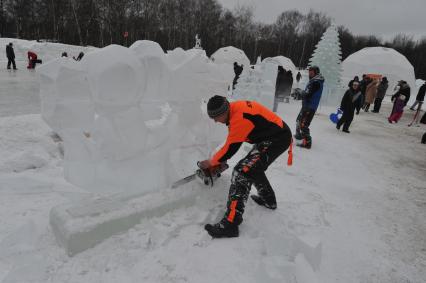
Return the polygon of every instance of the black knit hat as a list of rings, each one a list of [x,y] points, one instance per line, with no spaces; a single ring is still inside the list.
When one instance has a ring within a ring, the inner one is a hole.
[[[314,65],[312,66],[310,66],[308,70],[311,71],[311,70],[315,72],[316,75],[320,73],[320,70],[318,66]]]
[[[216,95],[212,97],[208,100],[207,107],[207,111],[210,118],[214,118],[219,116],[229,110],[229,104],[228,100],[224,97],[222,96]]]

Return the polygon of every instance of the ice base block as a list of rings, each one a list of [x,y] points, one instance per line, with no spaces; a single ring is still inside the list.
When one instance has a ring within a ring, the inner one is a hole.
[[[50,224],[58,244],[64,247],[68,255],[71,256],[91,248],[114,235],[122,233],[128,230],[141,222],[144,218],[159,217],[175,209],[187,206],[190,206],[194,204],[199,191],[186,188],[183,190],[165,190],[160,192],[150,193],[143,195],[135,195],[123,194],[100,198],[84,200],[83,202],[66,203],[55,207],[50,211]]]

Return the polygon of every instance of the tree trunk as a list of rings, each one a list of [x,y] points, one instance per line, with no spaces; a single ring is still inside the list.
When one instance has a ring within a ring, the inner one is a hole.
[[[82,37],[81,33],[81,30],[78,20],[75,7],[75,3],[73,2],[76,0],[70,0],[70,1],[72,8],[76,24],[79,38],[80,44],[82,47],[83,43]]]

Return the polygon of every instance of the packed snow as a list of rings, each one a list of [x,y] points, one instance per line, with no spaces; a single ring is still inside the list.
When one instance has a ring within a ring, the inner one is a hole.
[[[354,119],[350,134],[338,132],[327,116],[336,109],[321,106],[312,123],[313,149],[294,148],[294,165],[288,168],[285,155],[276,160],[266,172],[277,195],[278,209],[271,212],[248,200],[239,239],[213,239],[203,230],[204,224],[216,222],[223,214],[232,170],[227,170],[211,189],[196,181],[175,189],[169,188],[169,181],[193,173],[197,159],[207,158],[225,137],[225,128],[205,117],[205,99],[212,95],[209,90],[219,91],[232,79],[221,77],[220,65],[212,65],[200,50],[162,52],[153,42],[140,42],[129,48],[113,46],[86,54],[84,61],[77,63],[64,58],[47,60],[36,73],[19,66],[17,72],[0,69],[0,153],[3,157],[0,162],[0,281],[6,282],[353,282],[423,282],[426,277],[426,177],[425,145],[419,143],[426,126],[406,127],[414,115],[408,109],[398,124],[389,124],[386,119],[393,105],[385,100],[380,114],[362,113]],[[278,113],[294,131],[300,101],[279,104]],[[92,169],[103,165],[117,168],[89,178]],[[248,151],[244,145],[230,163],[231,167]],[[136,140],[152,137],[136,147]],[[135,132],[139,133],[134,140],[125,140]],[[38,98],[38,75],[42,99]],[[128,110],[136,104],[139,111]],[[46,57],[51,45],[46,43]],[[100,60],[113,55],[115,59]],[[146,79],[136,81],[137,75]],[[80,185],[78,177],[85,178]]]
[[[343,72],[343,82],[345,86],[357,74],[361,80],[362,74],[380,74],[387,77],[389,84],[389,89],[392,90],[397,84],[399,80],[406,80],[412,89],[412,95],[415,95],[415,77],[414,68],[404,55],[391,48],[381,47],[368,47],[361,50],[350,55],[342,62]]]

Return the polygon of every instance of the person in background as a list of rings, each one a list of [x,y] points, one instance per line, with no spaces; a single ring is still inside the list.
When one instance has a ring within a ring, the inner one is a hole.
[[[405,96],[405,101],[404,99],[405,105],[403,106],[407,105],[408,102],[410,97],[411,91],[409,84],[406,81],[402,80],[400,81],[399,81],[396,87],[398,89],[396,93],[392,96],[391,101],[394,101],[398,96],[402,94]]]
[[[406,99],[405,95],[401,94],[399,96],[395,98],[394,106],[393,111],[389,118],[388,119],[389,123],[393,123],[393,122],[397,123],[402,116],[403,114],[403,110],[405,106],[405,99]]]
[[[28,60],[28,64],[27,68],[30,69],[35,69],[37,63],[41,63],[42,61],[38,59],[37,54],[31,51],[29,51],[27,52]]]
[[[291,165],[292,147],[292,136],[290,128],[281,118],[264,106],[254,101],[235,101],[230,103],[225,97],[215,95],[208,100],[207,107],[207,112],[210,118],[217,122],[228,125],[228,136],[222,148],[214,154],[212,158],[198,163],[201,169],[211,171],[216,166],[228,161],[239,149],[244,141],[254,145],[247,155],[237,163],[233,170],[226,209],[224,216],[217,224],[205,224],[205,229],[213,238],[238,237],[239,233],[239,226],[242,222],[245,207],[252,185],[257,189],[258,194],[250,197],[259,205],[272,210],[277,208],[275,193],[265,174],[265,172],[272,162],[289,148],[288,165]]]
[[[366,74],[363,74],[360,83],[359,87],[361,92],[361,96],[360,101],[361,108],[358,108],[356,113],[358,116],[360,109],[363,107],[365,99],[365,95],[367,86],[369,83],[369,79]]]
[[[367,85],[365,94],[365,98],[363,108],[365,112],[368,112],[369,110],[370,105],[373,103],[377,94],[377,90],[379,83],[377,79],[373,79],[369,78]]]
[[[296,122],[296,131],[295,138],[300,141],[297,145],[303,148],[311,149],[312,143],[312,139],[309,128],[310,124],[319,105],[323,89],[324,79],[320,72],[319,66],[312,66],[308,68],[309,72],[309,81],[304,92],[302,100],[302,107],[298,115]]]
[[[354,78],[348,83],[348,87],[351,88],[353,82],[355,81],[359,83],[359,77],[358,76],[354,76]]]
[[[11,64],[13,65],[13,69],[16,70],[17,70],[15,60],[15,52],[14,54],[13,44],[10,42],[6,47],[6,54],[8,61],[7,65],[7,69],[9,69],[11,68]]]
[[[379,113],[381,106],[383,100],[386,94],[386,92],[388,88],[388,82],[387,77],[383,77],[379,85],[378,85],[376,98],[374,102],[374,109],[371,111],[374,113]]]
[[[361,93],[359,89],[359,82],[357,81],[353,81],[349,88],[345,93],[342,99],[341,103],[340,108],[343,112],[343,114],[339,121],[337,123],[336,127],[339,131],[342,124],[343,126],[343,132],[350,133],[349,128],[354,116],[355,108],[357,101],[361,95]]]
[[[73,59],[77,61],[79,61],[83,58],[84,54],[83,52],[80,52],[77,58],[73,56]]]
[[[234,62],[234,71],[235,75],[233,81],[233,89],[235,89],[235,85],[236,85],[239,78],[243,70],[243,65],[238,65],[238,63],[236,62]]]
[[[389,117],[391,117],[394,113],[396,109],[396,102],[397,102],[400,95],[404,95],[405,98],[404,103],[405,103],[404,106],[407,104],[408,100],[407,99],[407,95],[409,100],[410,94],[410,88],[407,82],[403,80],[400,80],[394,89],[398,90],[394,93],[396,94],[392,95],[391,100],[393,103],[393,107],[391,113]]]
[[[296,76],[297,85],[298,84],[299,84],[300,81],[302,76],[301,75],[300,71],[299,70]]]
[[[426,112],[425,112],[422,117],[420,121],[420,123],[425,124],[426,124]]]
[[[67,52],[63,52],[61,55],[61,57],[68,57]]]
[[[423,103],[426,91],[426,80],[423,85],[419,88],[418,93],[416,97],[416,101],[414,103],[410,108],[410,110],[415,110],[416,105],[418,105],[418,109],[416,110],[420,111]]]

